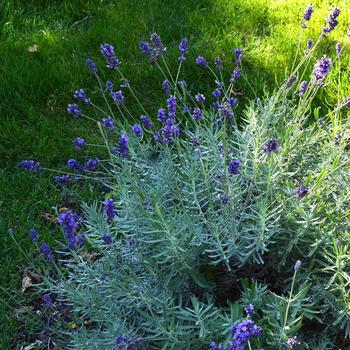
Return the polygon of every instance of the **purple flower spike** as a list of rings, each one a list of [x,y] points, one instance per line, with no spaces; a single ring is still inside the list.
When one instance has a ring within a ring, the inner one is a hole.
[[[111,69],[118,69],[119,67],[121,62],[120,61],[115,55],[114,48],[112,45],[108,44],[101,44],[100,48],[101,52],[101,53],[106,59],[107,63],[107,67]]]
[[[222,61],[220,57],[215,57],[214,62],[215,66],[218,71],[221,71],[223,67],[223,65]]]
[[[236,80],[240,77],[241,73],[240,69],[238,68],[239,67],[235,68],[231,76],[230,81],[231,83],[235,83]]]
[[[294,192],[295,192],[296,197],[300,198],[300,199],[304,197],[308,194],[309,190],[305,185],[301,185],[297,187]]]
[[[39,238],[38,231],[36,229],[32,228],[33,229],[29,229],[31,230],[29,231],[31,239],[33,243],[38,243]]]
[[[309,4],[305,11],[303,16],[304,20],[305,21],[309,21],[311,18],[311,16],[314,11],[314,7],[310,4]],[[306,23],[304,22],[302,26],[304,28],[306,28]]]
[[[83,138],[77,137],[73,140],[73,143],[75,147],[77,150],[81,150],[85,145],[85,140]]]
[[[141,114],[140,119],[143,125],[146,129],[150,129],[151,128],[153,124],[151,120],[145,115],[142,115]]]
[[[99,158],[95,158],[93,159],[89,159],[85,162],[83,166],[85,170],[87,170],[91,171],[95,170],[99,167],[100,163],[100,162]]]
[[[51,307],[53,306],[53,302],[49,292],[43,294],[43,299],[47,307]]]
[[[237,175],[239,171],[240,165],[241,164],[240,160],[236,159],[234,160],[230,160],[228,167],[228,171],[230,175]]]
[[[291,349],[295,349],[295,348],[298,343],[297,337],[295,335],[294,337],[288,338],[287,343],[288,347]]]
[[[68,104],[67,109],[66,109],[68,113],[76,117],[77,117],[81,116],[81,112],[77,104],[73,103],[74,104]]]
[[[120,155],[123,159],[126,159],[128,157],[129,153],[128,137],[126,133],[122,132],[118,143],[118,151]]]
[[[108,129],[109,129],[110,132],[113,132],[115,128],[114,121],[110,116],[107,116],[107,118],[103,118],[102,121],[103,126]]]
[[[49,262],[53,262],[54,260],[54,256],[50,247],[47,243],[43,243],[41,247],[41,251],[43,255],[48,261]]]
[[[236,48],[234,51],[236,63],[238,65],[242,64],[241,63],[242,58],[243,54],[243,49],[239,48]]]
[[[313,72],[316,82],[316,84],[321,85],[322,85],[324,79],[329,72],[332,66],[332,60],[325,55],[321,58],[322,59],[317,60],[315,66],[314,64]]]
[[[170,95],[171,89],[171,85],[169,81],[168,80],[164,80],[162,84],[162,87],[163,91],[167,94],[165,95]]]
[[[202,119],[203,119],[204,114],[203,113],[201,109],[197,107],[195,107],[192,113],[192,117],[194,121],[198,121]]]
[[[114,202],[112,198],[108,198],[104,203],[104,210],[107,216],[108,220],[108,221],[112,221],[113,219],[116,215],[116,207]]]
[[[109,235],[106,234],[102,236],[102,238],[105,244],[109,245],[112,244],[112,237]]]
[[[143,134],[141,126],[138,124],[136,124],[132,126],[132,129],[136,137],[140,137],[139,138],[143,136]]]
[[[278,140],[274,139],[271,139],[267,141],[263,147],[263,151],[266,153],[277,153],[279,150],[280,146]]]
[[[88,58],[87,57],[86,62],[87,66],[91,73],[95,74],[97,72],[97,68],[95,63],[94,63],[92,59]]]
[[[246,308],[245,306],[245,309],[244,309],[247,315],[251,316],[252,315],[256,312],[254,310],[254,306],[253,304],[249,304]]]
[[[204,67],[208,67],[208,63],[204,57],[202,56],[198,56],[196,59],[196,64],[197,64]]]
[[[39,171],[40,169],[40,163],[33,160],[23,160],[18,163],[18,165],[19,167],[25,170],[30,171]]]
[[[204,103],[206,98],[205,97],[203,94],[199,93],[198,92],[195,96],[196,101],[200,103]]]
[[[323,28],[323,35],[325,36],[335,29],[335,28],[338,24],[339,23],[337,19],[339,16],[341,12],[342,11],[338,8],[336,7],[331,11],[326,19],[326,27]]]
[[[307,81],[303,81],[300,85],[298,94],[300,97],[304,95],[306,91],[308,86],[308,82]]]
[[[187,38],[183,38],[180,43],[179,45],[179,49],[181,53],[181,55],[178,59],[181,61],[185,61],[186,59],[185,54],[189,53],[188,52],[188,40]]]

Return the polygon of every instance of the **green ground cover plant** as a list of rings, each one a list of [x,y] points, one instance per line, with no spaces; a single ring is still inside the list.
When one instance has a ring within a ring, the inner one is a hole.
[[[1,208],[2,246],[4,250],[1,263],[2,294],[6,300],[1,315],[7,328],[4,332],[14,335],[18,321],[26,326],[18,332],[35,333],[37,320],[33,319],[33,311],[15,307],[29,297],[20,293],[20,285],[25,269],[17,269],[18,264],[30,267],[34,258],[36,268],[43,264],[30,244],[29,229],[34,226],[39,228],[41,237],[53,244],[57,236],[55,223],[48,225],[42,214],[53,213],[52,206],[75,208],[80,201],[99,197],[100,191],[78,182],[66,190],[54,184],[54,176],[34,176],[17,170],[15,166],[20,158],[38,158],[49,167],[56,167],[58,162],[69,158],[72,150],[67,147],[77,135],[88,139],[91,144],[98,143],[98,137],[91,135],[95,127],[92,123],[83,125],[65,116],[63,105],[70,101],[71,92],[79,85],[89,86],[89,95],[93,96],[98,104],[103,103],[98,90],[93,88],[93,79],[85,80],[86,70],[82,63],[87,55],[101,63],[96,50],[101,40],[113,42],[119,41],[118,51],[123,59],[123,72],[132,82],[136,94],[141,97],[145,109],[151,109],[155,120],[158,105],[163,101],[160,80],[156,79],[154,66],[146,63],[139,51],[138,44],[139,38],[156,29],[167,43],[169,61],[177,61],[179,40],[184,36],[189,36],[191,46],[187,61],[194,61],[196,53],[205,51],[207,60],[211,61],[218,55],[223,56],[224,68],[223,74],[227,76],[232,68],[232,52],[226,48],[243,47],[245,52],[245,64],[243,71],[247,79],[239,79],[234,88],[234,93],[241,101],[235,114],[245,120],[245,114],[240,112],[248,98],[260,96],[265,106],[264,88],[274,83],[276,75],[280,81],[285,75],[285,67],[290,66],[294,58],[293,52],[298,43],[299,35],[296,26],[302,14],[304,2],[296,2],[295,10],[277,2],[243,1],[230,2],[219,1],[171,3],[163,4],[157,1],[139,2],[60,2],[56,4],[35,2],[3,2],[2,7],[2,52],[0,62],[2,70],[1,103],[1,156],[3,160],[1,184]],[[348,95],[347,79],[348,71],[339,69],[335,62],[330,73],[329,85],[315,96],[324,116],[329,106],[336,105]],[[192,69],[190,63],[183,72],[183,77],[192,84],[191,89],[200,91],[207,96],[211,95],[212,83],[205,70]],[[303,39],[304,44],[309,36],[315,40],[329,8],[321,5],[315,14]],[[315,54],[334,52],[335,34],[331,33],[320,44]],[[345,68],[348,61],[346,45],[346,20],[337,29],[343,50],[343,63]],[[341,135],[342,119],[346,113],[342,112],[341,117],[335,119],[335,129]],[[10,347],[10,336],[2,338],[3,348]],[[10,228],[20,246],[15,245],[7,232]],[[131,115],[138,112],[137,104],[129,104]],[[337,257],[341,253],[329,250],[329,254]],[[344,5],[341,16],[346,17],[348,13]],[[103,151],[97,153],[94,149],[93,155],[103,156]],[[257,262],[262,258],[252,253]],[[283,116],[292,112],[282,111]],[[230,260],[232,252],[225,259]]]

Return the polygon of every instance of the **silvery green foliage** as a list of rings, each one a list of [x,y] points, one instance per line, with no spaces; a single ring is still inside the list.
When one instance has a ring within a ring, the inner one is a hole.
[[[216,300],[215,285],[207,272],[214,268],[224,268],[228,273],[253,264],[270,264],[274,266],[275,279],[280,279],[283,296],[270,291],[267,285],[254,283],[249,287],[247,283],[240,300],[243,307],[252,302],[263,315],[257,321],[266,331],[260,345],[267,349],[286,349],[285,338],[297,334],[303,336],[302,326],[305,319],[311,319],[325,327],[325,332],[331,336],[341,327],[349,335],[349,262],[348,243],[349,195],[346,190],[350,171],[346,138],[333,142],[339,126],[327,127],[319,122],[308,124],[298,116],[298,111],[290,105],[271,98],[259,104],[252,103],[246,108],[243,128],[228,124],[217,127],[214,122],[217,116],[211,111],[207,112],[204,120],[196,124],[172,145],[162,145],[130,136],[130,158],[122,161],[119,156],[111,154],[107,185],[110,189],[110,196],[118,202],[117,217],[109,223],[98,203],[84,205],[84,224],[96,258],[78,253],[64,263],[69,273],[59,284],[51,282],[50,289],[71,306],[77,318],[91,320],[91,328],[81,327],[72,337],[68,349],[116,349],[116,337],[142,338],[141,349],[204,349],[213,340],[224,342],[230,340],[230,325],[243,317],[242,307],[233,300],[228,304]],[[278,271],[290,271],[297,256],[304,261],[295,281],[296,287],[293,297],[288,294],[289,282],[278,276]],[[280,148],[278,152],[269,154],[263,151],[264,144],[271,138],[279,140]],[[238,175],[229,175],[227,165],[230,159],[240,159],[241,165]],[[299,184],[306,184],[310,192],[303,198],[296,198],[294,191]],[[327,339],[315,342],[314,349],[330,349],[331,343]],[[101,238],[104,233],[112,235],[114,244],[107,246]],[[194,138],[200,140],[200,157],[196,152],[192,142]],[[227,204],[220,203],[220,194],[226,194],[231,198]],[[341,131],[349,132],[344,124]]]

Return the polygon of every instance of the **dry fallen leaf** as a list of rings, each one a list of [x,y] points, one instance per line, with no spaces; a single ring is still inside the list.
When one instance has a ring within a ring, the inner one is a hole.
[[[55,223],[59,220],[58,219],[55,215],[48,213],[43,213],[42,216],[46,221],[53,222]]]

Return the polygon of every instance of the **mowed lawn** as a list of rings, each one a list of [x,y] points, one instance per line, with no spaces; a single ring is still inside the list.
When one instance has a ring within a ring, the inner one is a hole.
[[[233,67],[233,48],[240,47],[244,49],[243,67],[252,89],[242,79],[236,86],[241,105],[248,99],[272,90],[276,81],[281,82],[288,74],[299,39],[301,17],[308,2],[299,0],[289,1],[255,0],[120,0],[2,0],[0,6],[0,70],[1,74],[0,93],[0,284],[0,349],[19,348],[35,337],[27,336],[41,330],[40,315],[33,315],[30,302],[36,297],[28,291],[21,293],[21,281],[26,271],[34,266],[42,270],[42,262],[27,233],[31,227],[37,227],[43,240],[53,241],[58,237],[55,225],[43,219],[43,213],[54,213],[53,207],[57,207],[99,194],[96,189],[85,186],[79,189],[80,198],[73,192],[59,190],[53,183],[54,173],[48,172],[33,174],[20,171],[16,165],[22,159],[38,159],[46,168],[65,169],[65,161],[71,157],[80,157],[71,144],[75,136],[85,137],[92,144],[96,139],[96,127],[85,120],[77,120],[66,114],[66,104],[72,101],[72,91],[81,87],[98,100],[96,85],[84,62],[89,56],[99,64],[102,77],[118,83],[117,76],[103,68],[104,64],[99,55],[99,44],[105,42],[113,44],[122,62],[123,70],[148,110],[155,116],[157,108],[164,104],[161,88],[162,77],[139,51],[139,41],[148,38],[153,31],[159,33],[168,49],[167,57],[171,70],[176,71],[179,41],[183,36],[188,36],[190,51],[184,70],[184,78],[193,90],[209,94],[215,85],[206,71],[194,63],[196,55],[202,54],[211,62],[216,55],[222,55],[225,65],[224,75],[228,80]],[[342,10],[339,27],[323,41],[318,52],[320,56],[324,53],[335,57],[335,44],[338,40],[345,48],[343,54],[343,67],[349,66],[350,60],[346,30],[350,17],[350,10],[345,0],[336,3]],[[317,1],[315,13],[307,29],[302,34],[303,47],[308,38],[317,39],[332,1]],[[331,105],[337,101],[337,80],[331,82],[318,100],[324,105]],[[349,70],[343,69],[340,76],[344,82],[349,81]],[[349,83],[340,96],[345,97],[350,94]],[[19,248],[8,235],[8,229],[12,231]],[[129,104],[130,111],[140,114],[136,106]],[[93,149],[86,154],[97,155]],[[332,74],[337,75],[336,65]]]

